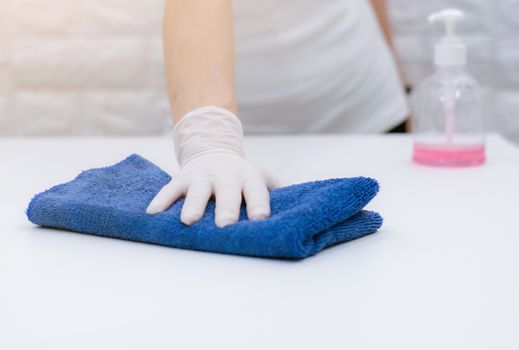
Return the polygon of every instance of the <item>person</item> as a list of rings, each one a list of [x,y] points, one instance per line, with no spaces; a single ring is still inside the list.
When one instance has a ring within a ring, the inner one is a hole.
[[[384,0],[172,0],[166,1],[164,23],[164,56],[170,103],[175,124],[173,138],[179,170],[170,183],[163,187],[147,207],[147,214],[155,214],[167,209],[181,197],[185,197],[180,217],[182,223],[190,225],[202,218],[211,195],[215,197],[215,224],[221,228],[237,222],[243,195],[249,220],[262,220],[270,215],[269,190],[275,185],[268,175],[244,157],[242,121],[248,133],[313,133],[346,132],[367,133],[384,132],[402,123],[408,114],[398,67],[392,47],[391,33]]]

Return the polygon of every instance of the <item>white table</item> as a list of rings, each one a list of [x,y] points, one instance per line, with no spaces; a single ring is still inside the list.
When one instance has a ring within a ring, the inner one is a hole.
[[[485,167],[462,169],[441,169],[418,166],[410,162],[411,140],[404,136],[316,136],[249,138],[246,143],[248,155],[287,182],[362,175],[378,178],[383,190],[367,208],[381,212],[386,221],[379,233],[326,250],[312,258],[297,262],[231,256],[174,249],[35,227],[26,220],[24,210],[32,195],[52,185],[72,179],[81,169],[112,164],[132,152],[139,153],[169,171],[175,170],[171,143],[167,138],[0,139],[0,349],[299,349],[422,349],[519,349],[519,150],[497,137],[490,137],[488,144],[489,161]]]

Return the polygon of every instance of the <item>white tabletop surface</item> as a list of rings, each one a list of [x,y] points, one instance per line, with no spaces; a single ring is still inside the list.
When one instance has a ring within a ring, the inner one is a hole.
[[[246,147],[249,158],[260,163],[286,183],[334,177],[371,176],[380,180],[382,191],[367,207],[379,211],[385,219],[382,229],[376,234],[326,250],[314,257],[299,262],[240,257],[175,249],[35,227],[26,220],[24,211],[32,195],[58,183],[70,180],[85,168],[109,165],[132,153],[138,153],[169,171],[176,170],[171,143],[167,138],[122,138],[0,139],[0,349],[356,349],[434,350],[445,349],[519,349],[519,149],[495,136],[488,139],[488,163],[483,167],[463,169],[436,169],[410,163],[411,140],[404,136],[300,136],[247,138]]]

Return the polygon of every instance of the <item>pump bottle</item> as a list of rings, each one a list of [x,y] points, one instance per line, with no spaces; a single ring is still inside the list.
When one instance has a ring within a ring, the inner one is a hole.
[[[413,117],[412,127],[414,139],[413,159],[416,163],[433,166],[456,167],[482,165],[485,161],[485,140],[482,116],[482,109],[481,90],[479,84],[465,72],[466,58],[466,46],[461,37],[456,35],[456,26],[458,22],[464,19],[464,13],[457,9],[446,9],[428,16],[429,23],[444,22],[446,34],[435,46],[434,53],[435,73],[420,84],[412,95]]]

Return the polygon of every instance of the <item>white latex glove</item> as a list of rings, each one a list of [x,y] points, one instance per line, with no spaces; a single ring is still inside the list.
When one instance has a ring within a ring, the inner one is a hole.
[[[255,220],[267,218],[270,214],[270,201],[268,189],[270,181],[263,171],[252,163],[244,159],[243,150],[243,130],[239,120],[232,112],[219,107],[210,106],[197,109],[185,115],[173,130],[173,137],[177,159],[181,169],[167,185],[163,187],[151,202],[146,211],[150,215],[166,210],[179,198],[186,196],[181,213],[181,222],[187,225],[193,224],[203,216],[209,199],[214,194],[216,200],[215,219],[216,226],[223,227],[237,222],[243,194],[246,203],[248,219]]]

